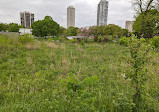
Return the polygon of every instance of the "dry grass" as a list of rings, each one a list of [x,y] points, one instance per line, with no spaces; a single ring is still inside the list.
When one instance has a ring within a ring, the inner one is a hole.
[[[61,64],[62,62],[61,70],[62,68],[63,72],[68,73],[68,72],[70,68],[70,61],[68,59],[64,58],[63,57]]]
[[[33,59],[31,57],[27,57],[26,59],[27,61],[28,66],[29,65],[33,65]]]
[[[77,51],[81,52],[85,50],[80,46],[78,46],[77,49]]]
[[[59,48],[63,50],[66,49],[66,45],[62,43],[60,46],[61,47]]]
[[[51,63],[50,68],[52,71],[55,70],[55,66],[56,65],[52,64]]]
[[[59,48],[59,47],[56,43],[52,42],[44,42],[44,43],[47,47],[52,49],[53,48]]]
[[[34,43],[27,43],[25,46],[26,49],[31,50],[35,50],[40,49],[40,45],[41,45],[39,41],[35,41]]]
[[[94,60],[95,62],[99,60],[100,58],[98,56],[94,56],[93,58],[93,62]],[[90,57],[86,55],[85,58],[89,58]]]

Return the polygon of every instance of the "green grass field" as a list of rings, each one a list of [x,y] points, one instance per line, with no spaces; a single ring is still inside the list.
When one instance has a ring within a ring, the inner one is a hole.
[[[86,43],[83,45],[76,43],[75,44],[67,42],[55,42],[44,40],[35,40],[32,42],[12,45],[12,41],[5,46],[4,42],[1,41],[0,49],[0,112],[118,112],[129,112],[133,110],[134,104],[132,98],[135,91],[131,84],[130,85],[131,79],[125,79],[124,76],[129,70],[130,65],[127,61],[127,57],[130,56],[128,47],[122,46],[116,43],[111,42],[105,43]],[[147,104],[147,108],[144,109],[144,111],[159,111],[159,53],[151,51],[151,58],[150,62],[146,65],[148,69],[148,79],[145,85],[148,96],[147,100],[142,102]]]

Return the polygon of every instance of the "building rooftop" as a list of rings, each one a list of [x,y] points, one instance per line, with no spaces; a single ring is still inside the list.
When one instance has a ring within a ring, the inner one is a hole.
[[[27,13],[34,14],[27,11],[23,11],[25,12],[19,12],[22,13]]]
[[[101,2],[106,2],[108,0],[101,0]]]
[[[75,8],[73,6],[69,6],[68,8]]]

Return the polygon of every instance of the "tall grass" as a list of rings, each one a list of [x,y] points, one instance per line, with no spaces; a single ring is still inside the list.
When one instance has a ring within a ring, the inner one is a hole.
[[[6,50],[3,46],[3,51],[0,55],[4,58],[0,60],[0,111],[5,112],[27,112],[50,112],[54,111],[61,112],[69,112],[73,111],[77,112],[92,111],[108,112],[112,111],[120,111],[127,112],[132,111],[135,106],[132,97],[134,95],[135,91],[131,84],[129,79],[125,79],[124,74],[126,74],[127,70],[130,70],[129,66],[124,57],[130,56],[128,48],[114,43],[106,43],[102,44],[98,43],[90,43],[84,44],[84,47],[79,44],[65,43],[57,43],[44,40],[39,40],[31,42],[24,42],[18,41],[18,43],[21,43],[21,47],[15,50]],[[150,96],[148,100],[142,102],[150,105],[143,111],[159,111],[159,83],[159,79],[158,72],[159,62],[157,61],[158,57],[158,54],[152,51],[152,59],[150,63],[146,66],[149,67],[152,74],[151,80],[146,81],[147,90],[148,95]],[[16,44],[9,43],[13,48]],[[1,40],[0,43],[4,43]]]

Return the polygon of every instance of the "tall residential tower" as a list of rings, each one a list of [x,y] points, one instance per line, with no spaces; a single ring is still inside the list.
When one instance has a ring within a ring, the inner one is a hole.
[[[108,11],[108,1],[106,0],[101,0],[99,4],[98,5],[97,18],[97,26],[103,25],[107,25]]]
[[[23,12],[20,12],[20,24],[26,28],[32,27],[31,26],[34,22],[34,14],[33,14],[29,12],[25,12],[27,11]]]
[[[133,27],[134,21],[126,21],[125,28],[126,29],[130,32],[133,32]]]
[[[69,6],[67,9],[67,27],[72,27],[70,26],[75,27],[75,8],[73,6]]]

